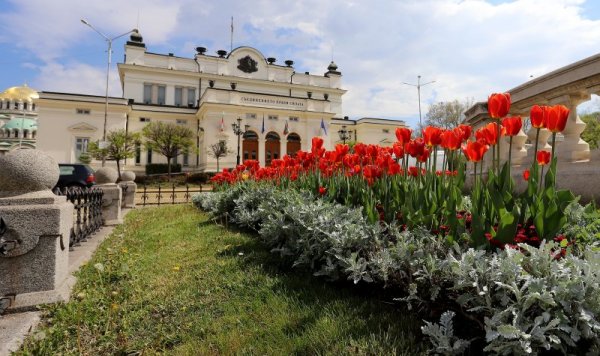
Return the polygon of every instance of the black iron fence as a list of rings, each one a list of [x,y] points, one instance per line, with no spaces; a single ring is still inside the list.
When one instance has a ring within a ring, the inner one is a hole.
[[[53,192],[57,195],[66,196],[67,200],[71,202],[74,206],[74,220],[70,234],[69,247],[71,248],[78,245],[89,237],[101,227],[103,223],[102,218],[102,205],[103,191],[97,187],[86,188],[74,187],[60,189],[56,188]]]
[[[186,185],[166,184],[149,185],[143,184],[141,188],[138,186],[135,199],[136,201],[136,205],[147,206],[151,205],[180,204],[190,203],[192,195],[198,193],[213,190],[208,186],[184,184]]]

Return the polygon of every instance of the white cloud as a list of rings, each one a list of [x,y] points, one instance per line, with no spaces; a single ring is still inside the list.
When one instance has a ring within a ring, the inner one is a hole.
[[[93,32],[78,22],[83,17],[111,34],[123,32],[135,25],[139,8],[141,32],[150,52],[154,48],[191,57],[195,46],[204,45],[210,54],[219,49],[229,49],[230,19],[233,14],[235,21],[234,45],[252,45],[266,55],[277,57],[280,63],[286,59],[294,60],[298,71],[325,72],[334,46],[334,59],[342,72],[344,86],[348,91],[344,98],[344,112],[352,117],[371,116],[394,118],[410,118],[412,124],[419,113],[415,88],[400,84],[404,81],[414,83],[418,74],[424,81],[437,80],[434,84],[423,88],[422,105],[424,114],[430,102],[470,98],[481,101],[491,92],[509,89],[527,80],[596,53],[600,30],[600,22],[583,13],[584,0],[520,0],[494,5],[483,0],[363,1],[310,1],[224,0],[217,3],[205,0],[93,1],[82,2],[62,0],[51,1],[32,0],[25,2],[13,2],[14,11],[0,15],[0,21],[20,46],[36,53],[45,63],[40,72],[39,87],[45,91],[58,86],[64,90],[103,93],[103,68],[84,64],[75,49],[84,41],[101,41]],[[119,95],[120,89],[115,73],[110,92]]]
[[[64,65],[59,63],[51,62],[41,67],[38,79],[31,84],[39,90],[97,95],[104,95],[106,86],[106,69],[103,70],[83,63],[74,62]],[[109,86],[109,95],[114,96],[122,96],[122,92],[116,71],[111,71]]]

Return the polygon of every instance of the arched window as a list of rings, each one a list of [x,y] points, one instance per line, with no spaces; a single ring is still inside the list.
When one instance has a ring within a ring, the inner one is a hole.
[[[301,139],[299,135],[295,133],[290,133],[287,137],[287,147],[286,153],[290,156],[295,156],[297,152],[301,149]]]
[[[280,135],[275,132],[270,132],[266,134],[265,151],[265,165],[270,166],[272,159],[280,159]]]

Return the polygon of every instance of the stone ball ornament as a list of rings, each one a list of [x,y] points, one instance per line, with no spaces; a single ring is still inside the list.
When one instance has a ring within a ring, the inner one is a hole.
[[[126,182],[131,182],[135,180],[136,176],[134,172],[130,171],[123,171],[121,174],[121,181]]]
[[[95,172],[96,182],[98,184],[107,184],[116,183],[117,179],[118,179],[119,175],[116,169],[109,167],[102,167]]]
[[[41,151],[33,149],[18,149],[0,157],[0,191],[11,192],[33,192],[53,189],[59,178],[59,168],[58,164],[52,157]]]

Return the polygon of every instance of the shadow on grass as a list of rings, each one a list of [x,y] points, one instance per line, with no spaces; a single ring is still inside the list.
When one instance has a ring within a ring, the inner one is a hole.
[[[344,319],[347,324],[343,331],[353,339],[371,340],[366,348],[368,354],[377,354],[391,352],[401,354],[422,354],[428,346],[420,330],[422,322],[414,312],[408,311],[406,307],[393,299],[404,294],[397,290],[385,290],[382,285],[362,283],[355,285],[350,281],[329,281],[322,277],[315,276],[306,269],[292,267],[290,260],[269,251],[253,232],[242,230],[229,226],[229,232],[237,232],[252,236],[249,240],[236,246],[229,246],[219,252],[217,257],[224,258],[239,256],[238,262],[242,268],[258,267],[266,274],[275,279],[276,283],[271,286],[273,293],[285,295],[310,312],[299,318],[291,319],[283,329],[286,335],[293,336],[302,334],[321,321],[324,315],[338,316]],[[384,350],[373,350],[368,347],[381,344],[390,346]],[[358,348],[346,351],[360,353]],[[312,351],[310,350],[298,350],[299,353]],[[361,351],[366,351],[361,347]]]

